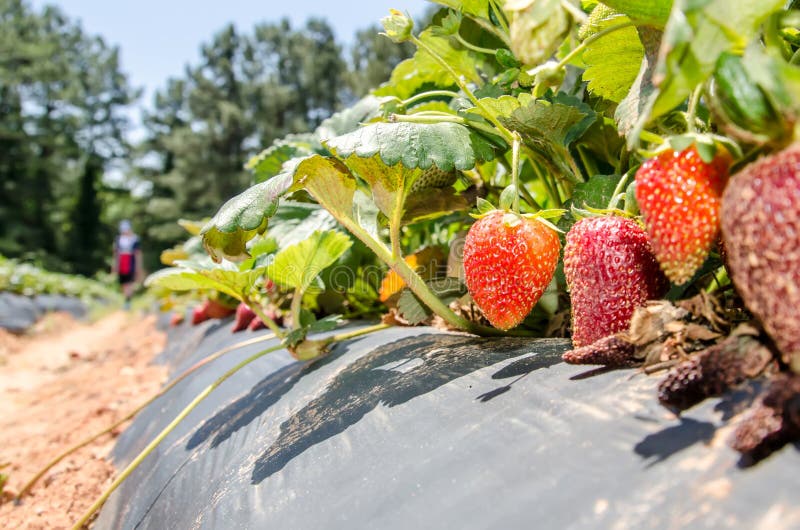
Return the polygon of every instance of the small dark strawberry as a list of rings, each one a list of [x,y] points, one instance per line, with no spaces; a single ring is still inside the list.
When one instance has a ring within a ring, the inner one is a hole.
[[[732,279],[747,307],[758,318],[783,354],[787,364],[795,357],[800,361],[800,240],[800,143],[796,143],[781,152],[761,159],[747,166],[732,179],[722,198],[722,233]]]
[[[542,221],[499,210],[495,210],[482,217],[472,225],[466,237],[463,253],[466,285],[474,301],[493,326],[505,331],[519,325],[530,312],[553,277],[559,256],[560,244],[557,233]]]
[[[236,308],[235,319],[232,329],[234,333],[247,329],[251,322],[257,315],[244,303],[240,303]]]
[[[564,253],[564,270],[570,293],[572,320],[572,341],[576,348],[589,345],[602,338],[628,329],[633,311],[649,300],[660,298],[666,291],[668,283],[658,266],[647,235],[641,226],[634,220],[618,216],[587,217],[575,223],[567,235]]]
[[[636,349],[635,345],[622,339],[615,335],[610,335],[596,341],[591,344],[584,346],[565,352],[562,356],[563,360],[570,364],[579,364],[602,365],[609,367],[629,367],[641,364],[641,361],[635,357]]]
[[[710,163],[703,161],[694,144],[678,153],[670,148],[645,161],[636,173],[635,194],[657,259],[669,279],[679,285],[687,282],[704,262],[719,233],[720,225],[720,199],[728,179],[731,157],[723,147],[718,146],[714,159]]]
[[[742,453],[749,459],[750,463],[757,462],[788,443],[800,439],[800,376],[782,374],[773,378],[768,387],[753,410],[742,421],[737,427],[731,442],[732,448]]]
[[[659,385],[658,395],[660,403],[670,409],[681,411],[691,407],[708,397],[720,395],[732,387],[761,374],[772,359],[770,352],[753,337],[749,335],[732,335],[723,341],[693,355],[687,360],[673,367]]]

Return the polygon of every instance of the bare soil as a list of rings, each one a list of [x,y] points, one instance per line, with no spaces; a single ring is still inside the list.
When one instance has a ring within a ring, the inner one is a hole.
[[[155,317],[116,312],[93,323],[79,322],[64,314],[51,314],[24,336],[14,336],[0,329],[0,471],[9,476],[0,505],[0,527],[12,529],[58,529],[71,527],[110,483],[116,470],[107,459],[119,431],[101,438],[68,457],[47,473],[18,506],[11,499],[39,469],[66,448],[112,424],[157,392],[166,378],[166,368],[149,363],[164,348],[165,336],[155,328]]]

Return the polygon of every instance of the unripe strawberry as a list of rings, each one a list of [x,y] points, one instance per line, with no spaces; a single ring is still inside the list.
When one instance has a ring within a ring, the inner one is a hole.
[[[530,312],[552,279],[559,257],[560,243],[556,232],[541,221],[502,211],[496,210],[487,214],[472,225],[466,237],[463,254],[466,286],[475,302],[492,325],[504,331],[519,325]]]
[[[679,152],[669,149],[644,162],[637,172],[635,194],[657,259],[669,279],[679,285],[687,282],[704,262],[719,233],[720,219],[719,211],[722,192],[727,182],[731,160],[730,155],[720,145],[714,158],[709,164],[702,159],[696,147],[693,145]]]
[[[585,218],[575,223],[567,235],[564,253],[564,269],[571,299],[572,327],[572,340],[576,348],[589,345],[602,338],[627,329],[635,309],[645,304],[647,300],[660,298],[666,291],[668,284],[655,258],[647,235],[642,227],[634,220],[618,216],[605,216]]]
[[[747,166],[732,179],[722,198],[722,233],[732,279],[747,307],[758,318],[783,354],[785,361],[791,362],[793,356],[800,356],[800,235],[800,143],[796,143],[781,152],[761,159]]]
[[[209,299],[206,303],[206,312],[209,318],[216,319],[221,319],[226,318],[231,315],[235,312],[235,308],[224,305],[218,301]]]

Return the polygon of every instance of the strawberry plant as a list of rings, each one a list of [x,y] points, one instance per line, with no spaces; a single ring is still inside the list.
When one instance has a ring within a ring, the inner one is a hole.
[[[149,279],[150,286],[221,293],[247,306],[299,360],[311,361],[325,354],[333,343],[383,326],[319,337],[339,326],[338,311],[354,316],[379,314],[389,302],[399,314],[395,322],[428,322],[482,336],[572,334],[576,349],[564,355],[569,362],[641,367],[647,373],[671,369],[661,388],[660,401],[678,410],[754,377],[773,376],[771,389],[733,447],[759,454],[796,436],[796,373],[800,373],[795,303],[797,296],[797,147],[789,147],[800,133],[800,12],[782,2],[652,0],[593,2],[445,2],[430,26],[419,31],[410,18],[395,10],[383,21],[386,38],[415,45],[415,56],[399,64],[388,81],[359,102],[326,120],[313,134],[282,138],[250,161],[254,185],[229,201],[197,233],[211,259],[186,257]],[[448,248],[447,267],[418,266],[427,247]],[[196,403],[234,373],[229,371],[197,398]],[[467,233],[463,249],[451,244]],[[170,427],[140,456],[145,457]]]

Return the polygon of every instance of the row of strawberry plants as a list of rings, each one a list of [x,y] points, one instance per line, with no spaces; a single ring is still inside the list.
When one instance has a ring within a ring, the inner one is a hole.
[[[757,460],[800,434],[797,399],[800,377],[800,325],[794,309],[800,302],[799,224],[800,180],[797,114],[800,109],[800,15],[792,1],[651,0],[557,1],[439,0],[444,7],[428,27],[418,32],[410,18],[395,10],[382,21],[387,38],[416,45],[416,54],[396,67],[390,80],[358,103],[325,121],[314,133],[282,138],[249,162],[255,185],[226,203],[187,245],[196,251],[202,245],[208,256],[178,248],[165,258],[174,266],[152,275],[148,283],[155,289],[204,292],[251,310],[298,360],[312,361],[327,353],[333,343],[383,326],[330,335],[315,334],[336,329],[345,317],[370,316],[388,308],[385,324],[430,323],[479,335],[572,335],[575,349],[564,355],[568,362],[640,367],[647,373],[670,369],[658,392],[663,404],[679,411],[751,377],[769,375],[771,384],[738,429],[733,446]]]

